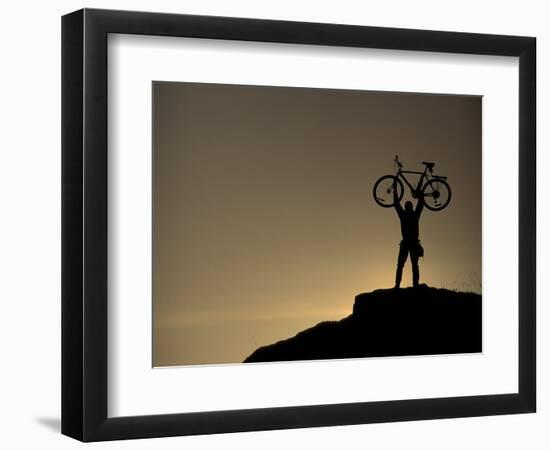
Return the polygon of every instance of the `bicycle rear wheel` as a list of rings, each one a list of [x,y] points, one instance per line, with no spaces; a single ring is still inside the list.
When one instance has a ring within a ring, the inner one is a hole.
[[[451,190],[448,184],[445,180],[437,178],[433,178],[425,184],[422,190],[425,206],[432,211],[440,211],[448,206],[451,199]]]
[[[386,175],[377,180],[374,186],[373,191],[374,199],[378,205],[387,208],[394,206],[394,199],[393,195],[394,185],[397,190],[398,201],[401,201],[404,193],[404,189],[401,180],[392,175]]]

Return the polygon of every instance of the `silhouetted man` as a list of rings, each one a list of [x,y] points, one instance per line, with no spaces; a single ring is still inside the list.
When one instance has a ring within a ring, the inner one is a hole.
[[[394,202],[394,206],[399,217],[401,225],[402,240],[400,244],[400,248],[398,257],[395,284],[395,288],[399,288],[401,283],[403,268],[409,255],[411,260],[413,279],[413,286],[417,287],[419,284],[419,268],[418,261],[423,252],[419,240],[419,221],[424,205],[423,198],[421,194],[414,210],[412,202],[408,201],[405,204],[405,209],[403,209],[398,199],[397,193],[397,189],[394,188],[393,192]]]

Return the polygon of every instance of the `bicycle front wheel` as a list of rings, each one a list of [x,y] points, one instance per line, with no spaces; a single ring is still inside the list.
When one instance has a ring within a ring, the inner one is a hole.
[[[451,199],[451,190],[447,182],[442,179],[434,178],[427,182],[424,186],[422,190],[425,206],[432,211],[440,211],[447,207]]]
[[[397,189],[397,197],[400,202],[404,193],[404,189],[401,180],[392,175],[386,175],[377,180],[373,189],[373,195],[376,202],[380,206],[388,208],[394,206],[394,200],[393,193],[394,189]]]

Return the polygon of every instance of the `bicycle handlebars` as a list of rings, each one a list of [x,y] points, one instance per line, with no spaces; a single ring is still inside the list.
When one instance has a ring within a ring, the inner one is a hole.
[[[398,155],[396,155],[394,161],[397,165],[400,170],[403,166],[401,162],[399,162],[398,157]]]
[[[399,169],[401,169],[403,168],[403,164],[399,161],[398,156],[399,155],[395,155],[395,157],[394,161]],[[424,163],[426,162],[422,163],[426,165],[429,172],[433,174],[433,163]]]

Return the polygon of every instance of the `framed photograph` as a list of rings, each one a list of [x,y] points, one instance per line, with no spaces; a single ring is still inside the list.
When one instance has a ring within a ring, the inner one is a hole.
[[[536,39],[524,37],[232,18],[84,9],[62,17],[62,433],[83,441],[93,441],[536,412],[536,242]]]

